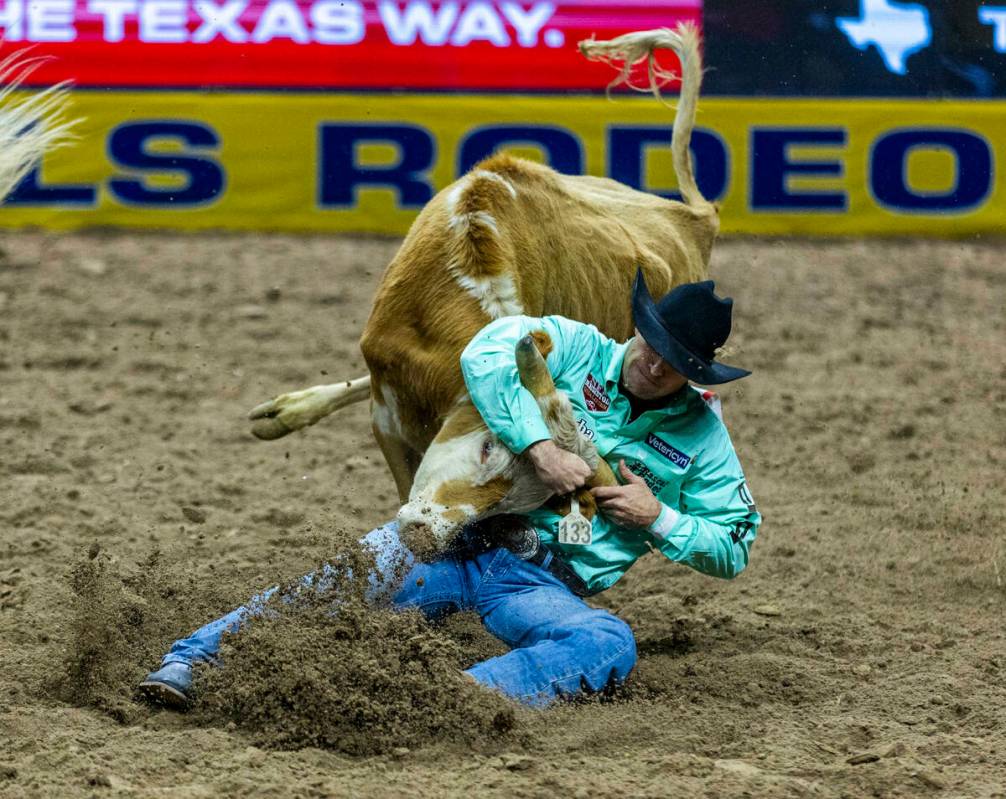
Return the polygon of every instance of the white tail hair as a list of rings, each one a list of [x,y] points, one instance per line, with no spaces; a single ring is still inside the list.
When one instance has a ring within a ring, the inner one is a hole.
[[[678,56],[682,66],[681,89],[673,127],[672,144],[673,163],[682,196],[688,205],[710,205],[698,189],[693,172],[689,146],[694,125],[703,69],[699,47],[700,39],[697,29],[690,23],[682,23],[673,30],[665,28],[631,33],[606,41],[586,40],[579,43],[580,52],[588,59],[606,62],[621,69],[607,89],[623,84],[637,91],[652,92],[657,99],[663,101],[660,89],[661,83],[674,78],[674,74],[660,68],[654,54],[656,49],[672,49]],[[636,86],[631,82],[630,74],[634,65],[646,61],[648,86]]]
[[[70,82],[64,81],[22,99],[14,99],[12,94],[20,88],[25,79],[47,59],[43,57],[28,57],[26,48],[13,53],[0,61],[0,201],[8,195],[18,183],[37,163],[44,153],[65,145],[72,140],[71,130],[79,120],[65,121],[64,114],[68,103]]]

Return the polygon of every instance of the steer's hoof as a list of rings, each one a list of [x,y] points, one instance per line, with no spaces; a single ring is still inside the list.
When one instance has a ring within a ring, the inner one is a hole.
[[[249,417],[252,421],[252,433],[258,438],[264,440],[275,440],[293,432],[292,428],[278,416],[282,409],[277,400],[271,400],[257,406],[249,412]]]

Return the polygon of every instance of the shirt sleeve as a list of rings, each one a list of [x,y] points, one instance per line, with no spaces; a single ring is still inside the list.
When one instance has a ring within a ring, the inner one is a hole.
[[[515,345],[525,334],[536,330],[544,330],[552,339],[553,349],[545,361],[553,377],[558,377],[575,361],[583,348],[578,339],[584,334],[578,328],[593,329],[588,326],[555,316],[540,318],[521,316],[511,316],[498,319],[483,328],[466,347],[461,356],[461,368],[465,384],[475,406],[492,432],[497,435],[510,450],[519,454],[532,444],[551,437],[534,397],[520,382],[516,366]]]
[[[671,560],[683,563],[707,575],[729,579],[740,573],[748,563],[750,547],[756,536],[761,519],[746,483],[741,467],[725,429],[721,429],[722,434],[711,449],[695,465],[682,487],[678,509],[666,505],[649,529],[662,553]]]

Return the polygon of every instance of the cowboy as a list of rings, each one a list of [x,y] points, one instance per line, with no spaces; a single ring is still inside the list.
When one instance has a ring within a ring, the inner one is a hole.
[[[730,579],[744,569],[761,520],[713,396],[690,385],[720,385],[751,373],[714,360],[731,331],[732,299],[716,297],[712,281],[681,285],[654,303],[640,270],[633,291],[634,338],[620,344],[602,335],[595,327],[559,317],[503,317],[485,327],[471,341],[460,359],[466,385],[487,426],[514,452],[527,453],[542,481],[559,495],[583,486],[592,470],[580,457],[555,446],[536,406],[522,392],[514,358],[515,343],[530,331],[544,329],[555,346],[547,361],[556,386],[569,395],[581,433],[594,441],[599,453],[625,482],[621,485],[591,489],[600,511],[591,524],[570,536],[567,519],[544,507],[532,512],[506,534],[507,548],[473,530],[454,551],[431,563],[419,563],[399,541],[395,522],[373,530],[360,541],[375,555],[376,568],[369,576],[368,600],[417,609],[434,618],[461,609],[477,611],[489,631],[513,648],[508,653],[471,666],[465,673],[478,682],[528,705],[547,705],[559,697],[600,691],[623,682],[636,663],[635,641],[628,625],[606,610],[591,607],[583,600],[613,585],[638,558],[653,549],[704,574]],[[190,702],[193,662],[214,660],[223,632],[236,630],[258,612],[271,591],[175,643],[159,668],[140,685],[147,696],[176,708]],[[324,586],[328,574],[303,577],[306,586]]]

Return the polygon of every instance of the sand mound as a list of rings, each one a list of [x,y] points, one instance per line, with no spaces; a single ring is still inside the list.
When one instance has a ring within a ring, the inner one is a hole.
[[[202,716],[209,719],[228,719],[249,732],[260,745],[283,749],[311,746],[356,754],[374,754],[447,740],[477,747],[497,741],[515,729],[516,717],[513,704],[462,676],[466,658],[459,644],[428,624],[417,611],[397,612],[366,607],[357,586],[346,591],[344,579],[342,591],[299,591],[292,601],[288,592],[277,594],[268,604],[266,614],[235,635],[227,635],[221,653],[224,668],[201,669],[197,682]]]
[[[211,725],[234,722],[261,745],[283,750],[311,746],[355,754],[375,754],[442,741],[465,742],[474,747],[493,744],[515,729],[516,715],[511,702],[474,684],[460,672],[472,660],[457,641],[432,626],[418,613],[374,609],[364,602],[365,581],[351,577],[368,573],[373,560],[344,534],[328,539],[319,562],[330,564],[326,578],[310,589],[295,581],[284,585],[239,633],[225,635],[219,667],[198,669],[196,723]],[[67,577],[73,598],[62,671],[48,690],[58,698],[105,712],[122,723],[136,722],[147,710],[134,701],[137,683],[157,663],[174,638],[215,617],[192,607],[206,608],[205,585],[187,584],[156,549],[129,570],[94,545],[71,567]]]
[[[227,667],[204,671],[199,682],[203,712],[209,716],[230,719],[252,734],[258,744],[283,749],[311,746],[358,754],[373,754],[430,744],[439,738],[477,746],[497,739],[514,729],[516,718],[512,704],[461,677],[457,645],[430,628],[418,614],[356,609],[333,616],[318,609],[296,611],[251,627],[240,635],[233,636],[222,652]]]

